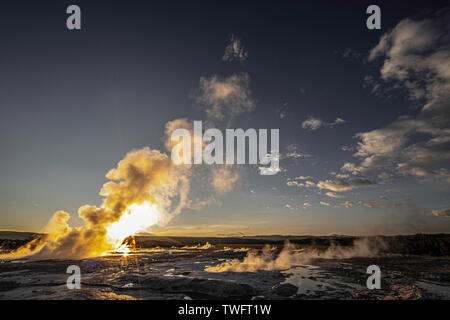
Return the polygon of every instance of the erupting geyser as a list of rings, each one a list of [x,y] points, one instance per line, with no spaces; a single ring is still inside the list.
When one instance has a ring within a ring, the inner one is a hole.
[[[145,147],[145,148],[131,151],[118,163],[117,167],[109,171],[105,177],[110,180],[104,184],[100,191],[100,195],[105,197],[100,207],[85,205],[79,208],[78,212],[80,217],[85,221],[85,225],[81,227],[70,227],[67,222],[71,216],[62,210],[55,213],[44,230],[46,237],[32,241],[14,252],[1,258],[16,258],[26,256],[30,256],[34,258],[82,258],[101,255],[108,251],[118,248],[126,237],[134,235],[136,232],[143,231],[155,224],[165,224],[175,215],[179,213],[187,201],[187,195],[189,191],[189,183],[190,167],[185,165],[174,165],[171,160],[165,153]],[[178,199],[174,203],[173,198]]]
[[[156,205],[147,201],[141,204],[134,203],[129,206],[122,215],[119,220],[106,227],[107,232],[106,237],[107,241],[111,243],[116,247],[122,245],[124,239],[131,235],[135,235],[138,231],[144,231],[157,223],[160,215]]]

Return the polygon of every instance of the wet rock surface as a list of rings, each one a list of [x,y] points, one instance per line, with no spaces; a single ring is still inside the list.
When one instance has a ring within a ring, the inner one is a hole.
[[[286,270],[246,272],[206,272],[205,268],[234,259],[242,259],[247,252],[211,248],[213,249],[169,250],[145,250],[125,255],[113,255],[96,258],[79,260],[48,260],[34,261],[28,260],[0,261],[0,299],[173,299],[450,299],[450,259],[413,256],[393,256],[374,258],[328,259],[314,259],[305,264],[292,267]],[[370,290],[366,288],[367,267],[371,265],[378,265],[381,270],[381,290]],[[69,265],[78,265],[81,270],[81,290],[68,289],[66,283],[69,276],[66,272]]]
[[[151,277],[143,280],[142,283],[145,288],[162,292],[180,292],[184,293],[202,295],[219,298],[249,298],[253,296],[257,293],[257,290],[248,284],[225,280],[221,280],[198,278],[184,278],[162,277]]]
[[[272,289],[276,294],[281,296],[288,297],[293,295],[297,293],[298,289],[298,287],[289,283],[281,283],[273,286]]]
[[[0,281],[0,292],[3,291],[8,291],[19,287],[20,286],[18,282],[14,281]]]

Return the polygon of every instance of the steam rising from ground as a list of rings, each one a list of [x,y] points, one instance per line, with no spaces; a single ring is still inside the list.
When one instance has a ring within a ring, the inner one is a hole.
[[[109,250],[116,248],[125,239],[108,230],[121,229],[113,227],[123,216],[132,205],[140,205],[150,203],[155,212],[150,212],[147,220],[140,219],[140,223],[133,232],[144,231],[138,229],[148,227],[154,224],[165,224],[175,215],[179,213],[186,203],[189,190],[189,169],[184,165],[175,166],[167,155],[147,147],[142,149],[129,152],[118,164],[116,168],[109,171],[105,176],[110,180],[104,184],[100,191],[100,195],[105,197],[100,207],[85,205],[79,208],[78,214],[85,221],[85,225],[81,227],[70,227],[67,222],[71,216],[62,210],[55,213],[44,230],[47,234],[46,238],[34,240],[25,246],[2,258],[16,258],[31,255],[35,258],[81,258],[100,255]]]
[[[337,246],[333,245],[324,251],[320,251],[316,249],[309,250],[297,250],[295,246],[287,241],[279,254],[276,253],[277,249],[266,245],[263,249],[261,253],[253,250],[248,252],[246,257],[242,261],[238,259],[234,259],[211,267],[205,268],[205,271],[212,272],[223,272],[227,271],[242,272],[255,272],[259,270],[285,270],[295,266],[307,263],[310,260],[315,258],[332,259],[340,259],[356,257],[367,257],[376,256],[385,246],[381,239],[370,240],[368,239],[359,239],[354,242],[353,246],[349,247]]]
[[[209,249],[214,248],[214,245],[213,245],[208,242],[206,242],[205,245],[197,244],[199,245],[191,246],[183,246],[182,249]]]

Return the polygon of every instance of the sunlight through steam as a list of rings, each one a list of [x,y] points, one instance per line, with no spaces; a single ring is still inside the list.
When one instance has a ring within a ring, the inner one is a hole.
[[[119,220],[106,227],[107,233],[107,240],[117,248],[121,246],[124,239],[137,233],[137,232],[144,231],[151,226],[156,224],[158,222],[159,212],[156,205],[147,201],[139,204],[135,203],[129,206]]]

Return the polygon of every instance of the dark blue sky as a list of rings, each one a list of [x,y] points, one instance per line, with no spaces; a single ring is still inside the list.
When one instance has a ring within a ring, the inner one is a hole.
[[[382,30],[366,29],[367,1],[132,1],[76,1],[82,12],[82,31],[69,31],[66,27],[66,7],[74,3],[66,1],[14,1],[3,5],[0,15],[0,144],[2,150],[0,161],[0,229],[39,230],[56,210],[62,209],[71,212],[75,226],[82,222],[76,216],[77,208],[84,204],[100,204],[99,188],[106,180],[105,175],[130,150],[147,146],[164,151],[164,127],[167,122],[179,118],[206,120],[204,107],[198,104],[200,78],[216,76],[225,81],[230,76],[247,74],[254,110],[234,117],[230,127],[255,128],[280,128],[281,173],[270,177],[259,176],[255,167],[237,167],[238,180],[229,192],[209,194],[194,179],[191,183],[192,197],[214,198],[214,202],[197,210],[186,208],[167,225],[153,230],[160,233],[189,234],[194,226],[202,234],[268,233],[311,234],[346,233],[350,234],[441,232],[450,231],[447,171],[449,157],[417,165],[407,148],[417,141],[425,143],[421,129],[400,137],[411,139],[401,145],[407,155],[371,153],[355,157],[363,142],[356,134],[387,127],[401,116],[418,117],[424,105],[434,97],[411,100],[411,83],[419,84],[416,73],[410,82],[393,77],[387,81],[380,78],[381,67],[392,52],[385,51],[385,58],[368,60],[371,51],[393,27],[391,50],[395,45],[395,36],[405,30],[395,27],[407,17],[418,23],[428,19],[445,6],[445,1],[422,2],[378,1],[382,15]],[[249,57],[243,61],[224,61],[222,57],[232,35],[239,38]],[[352,172],[341,170],[344,163],[351,162],[358,166],[369,156],[383,158],[383,166],[362,166]],[[439,25],[429,33],[448,35],[448,25]],[[311,117],[322,122],[318,128],[302,126]],[[325,181],[337,180],[350,184],[348,191]],[[407,171],[398,169],[400,163],[408,163]],[[437,43],[431,50],[437,52],[443,48]],[[338,118],[344,119],[345,123],[331,125]],[[417,168],[431,170],[421,176]],[[357,184],[355,179],[363,179],[371,183]],[[293,149],[299,157],[286,156]],[[383,172],[392,175],[392,179],[384,179]],[[427,51],[422,58],[425,62],[431,54]],[[440,133],[436,136],[446,139],[449,135]],[[437,75],[435,81],[447,82]],[[434,70],[431,61],[426,70]]]

